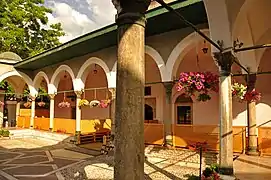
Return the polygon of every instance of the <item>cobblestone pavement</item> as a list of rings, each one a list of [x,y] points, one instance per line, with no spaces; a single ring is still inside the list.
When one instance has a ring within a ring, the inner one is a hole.
[[[0,140],[0,180],[29,180],[33,179],[46,180],[64,180],[64,176],[59,172],[64,169],[82,162],[86,159],[93,156],[66,150],[62,147],[57,145],[51,144],[42,140],[34,139],[28,138],[30,139],[22,139]]]

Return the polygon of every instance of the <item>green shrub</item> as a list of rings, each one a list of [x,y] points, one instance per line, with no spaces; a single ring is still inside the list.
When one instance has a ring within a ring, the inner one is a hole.
[[[10,133],[8,130],[1,129],[0,132],[0,136],[7,137],[9,137]]]

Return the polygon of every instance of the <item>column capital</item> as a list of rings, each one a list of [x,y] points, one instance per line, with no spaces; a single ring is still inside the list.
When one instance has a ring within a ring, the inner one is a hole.
[[[231,68],[235,58],[237,58],[233,55],[232,51],[227,51],[225,52],[216,52],[214,53],[214,57],[218,67],[220,68],[220,74],[224,76],[229,76],[231,72]]]
[[[150,4],[151,0],[128,0],[130,1],[124,0],[112,0],[112,2],[117,10],[116,22],[118,25],[119,26],[126,24],[137,24],[142,26],[145,27],[146,22],[145,13],[147,10]]]
[[[56,93],[52,94],[48,94],[48,96],[51,98],[49,99],[54,99],[54,98],[56,95]]]
[[[108,89],[111,94],[113,100],[114,99],[116,98],[116,88],[110,88]]]
[[[35,101],[36,97],[37,96],[29,95],[28,97],[31,101]]]
[[[83,93],[83,91],[74,91],[75,95],[76,93],[77,98],[81,98],[81,97]]]
[[[170,81],[172,82],[163,82],[163,84],[166,90],[166,93],[171,93],[172,91],[173,86],[174,88],[174,82]]]
[[[257,78],[257,75],[255,74],[247,74],[246,78],[247,88],[248,91],[253,91],[254,90]]]

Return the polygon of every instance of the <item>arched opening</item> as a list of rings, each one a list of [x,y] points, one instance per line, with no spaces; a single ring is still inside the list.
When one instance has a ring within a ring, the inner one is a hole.
[[[96,100],[100,102],[104,102],[105,100],[109,100],[111,99],[111,95],[108,89],[107,84],[108,86],[107,77],[105,71],[100,65],[93,63],[88,66],[85,70],[86,75],[85,84],[85,89],[83,94],[82,95],[82,99],[86,99],[90,104]],[[111,125],[111,121],[110,104],[106,107],[101,106],[95,107],[85,106],[81,107],[82,113],[81,128],[81,132],[84,133],[94,132],[101,131],[107,131],[110,129]]]
[[[30,115],[30,111],[26,112],[28,113],[23,113],[20,109],[20,105],[22,108],[23,102],[22,100],[21,102],[21,98],[25,96],[29,94],[28,90],[28,94],[26,94],[24,90],[27,89],[29,90],[28,85],[21,76],[13,75],[6,78],[0,83],[0,87],[1,91],[0,98],[1,103],[0,108],[0,122],[2,126],[15,127],[15,126],[20,124],[20,122],[18,122],[18,118],[20,115],[25,116],[28,118],[26,124],[30,123],[29,119]],[[19,106],[16,105],[20,102]]]
[[[256,108],[256,113],[257,125],[270,126],[271,126],[271,89],[266,86],[271,83],[270,79],[271,75],[271,74],[258,74],[257,77],[256,86],[256,90],[261,93],[261,100],[257,103]],[[259,72],[271,72],[271,64],[270,60],[271,54],[271,49],[266,49],[264,53],[260,62],[259,68]]]
[[[59,82],[57,85],[57,94],[55,97],[55,108],[54,106],[55,111],[54,116],[55,118],[72,119],[76,119],[76,96],[73,90],[73,83],[71,75],[66,70],[62,70],[57,76],[58,80],[59,78]],[[70,105],[68,106],[61,106],[63,102],[66,102]]]
[[[146,82],[145,89],[145,104],[146,104],[150,105],[153,109],[153,114],[152,119],[144,119],[147,120],[153,120],[152,123],[157,122],[162,122],[163,120],[163,96],[160,95],[165,93],[164,92],[164,87],[162,83],[161,84],[162,81],[160,71],[155,60],[149,55],[145,53],[145,84]],[[150,122],[152,121],[147,121]]]
[[[153,120],[154,116],[153,115],[154,111],[153,113],[153,108],[150,106],[146,104],[145,103],[145,108],[144,106],[145,111],[145,115],[143,116],[145,116],[145,120]]]

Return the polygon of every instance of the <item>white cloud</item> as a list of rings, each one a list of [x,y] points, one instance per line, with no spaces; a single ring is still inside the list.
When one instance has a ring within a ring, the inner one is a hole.
[[[82,12],[77,11],[76,9],[80,10],[84,8],[78,0],[74,0],[71,4],[77,7],[72,7],[72,6],[64,2],[49,1],[47,2],[49,6],[53,11],[53,15],[49,14],[48,16],[50,25],[52,23],[56,23],[61,22],[63,29],[66,34],[65,36],[60,38],[60,42],[66,42],[77,37],[90,32],[97,29],[109,24],[113,23],[116,12],[113,5],[112,6],[111,0],[87,0],[89,7],[84,7],[89,10],[89,15]]]

